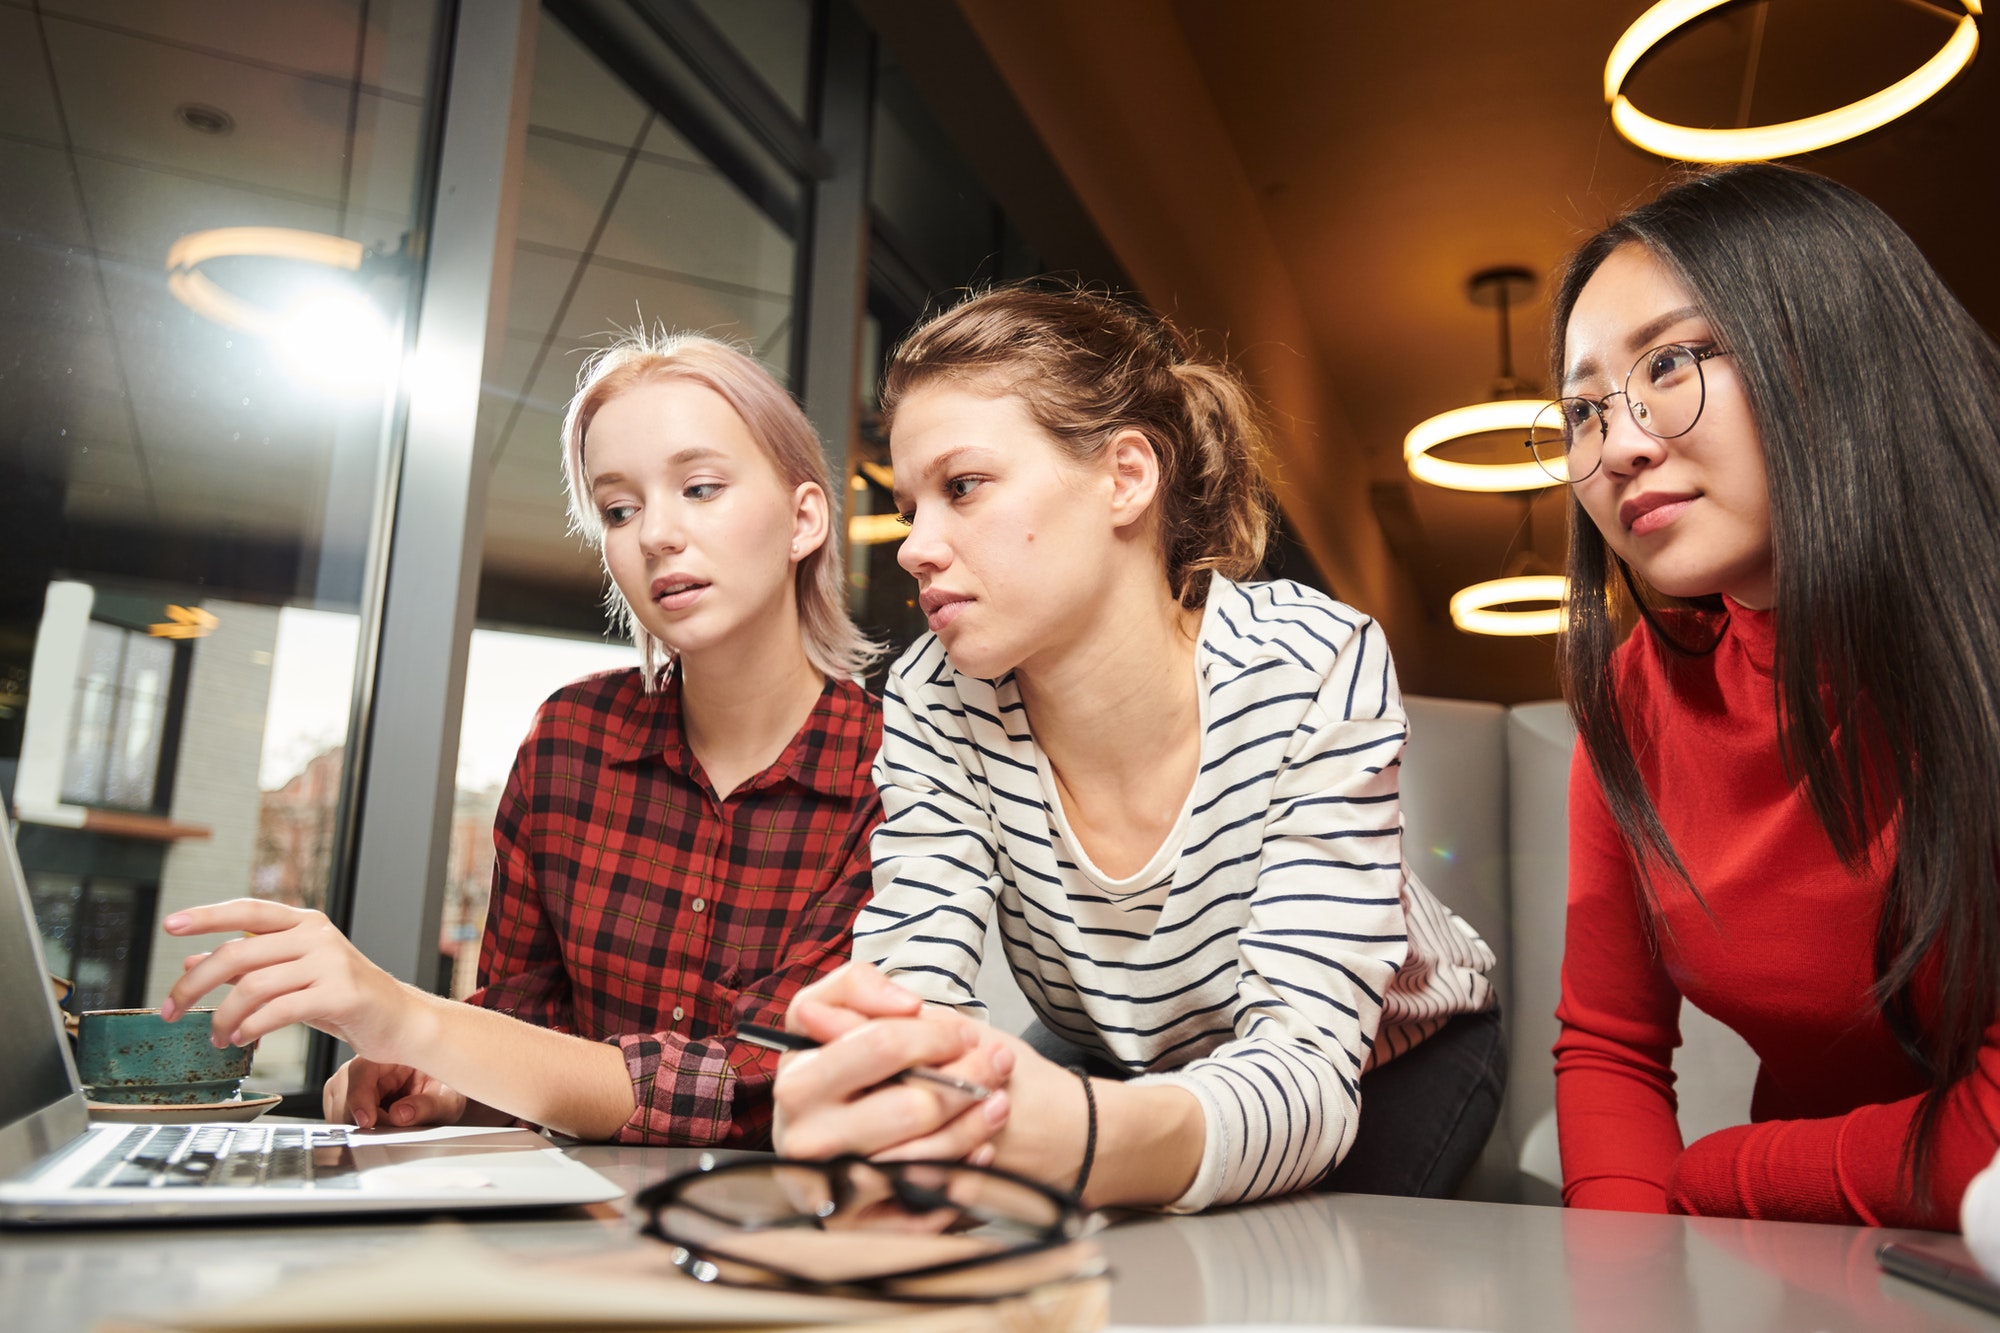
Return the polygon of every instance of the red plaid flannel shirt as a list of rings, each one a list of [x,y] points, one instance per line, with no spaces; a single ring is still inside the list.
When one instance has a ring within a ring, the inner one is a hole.
[[[560,690],[542,706],[505,787],[495,826],[496,864],[474,1002],[539,1025],[620,1045],[634,1086],[635,1113],[617,1136],[619,1142],[769,1147],[775,1054],[732,1039],[739,1021],[779,1025],[793,994],[850,957],[852,920],[871,894],[870,835],[882,814],[870,771],[881,737],[881,705],[852,681],[830,682],[805,725],[775,763],[719,802],[684,737],[677,680],[646,696],[635,668],[586,678]]]

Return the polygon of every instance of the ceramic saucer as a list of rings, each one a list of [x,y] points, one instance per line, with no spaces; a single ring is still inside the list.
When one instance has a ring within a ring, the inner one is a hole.
[[[89,1117],[93,1122],[168,1124],[206,1122],[250,1122],[276,1107],[283,1098],[277,1094],[262,1096],[233,1098],[222,1102],[203,1104],[142,1104],[86,1102]]]

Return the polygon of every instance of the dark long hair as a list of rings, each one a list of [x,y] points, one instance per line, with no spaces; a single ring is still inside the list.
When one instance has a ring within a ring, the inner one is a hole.
[[[1933,1082],[1905,1147],[1904,1165],[1922,1197],[1930,1197],[1929,1155],[1948,1086],[1972,1071],[1986,1028],[2000,1009],[2000,545],[2000,352],[1892,220],[1856,192],[1817,175],[1769,164],[1747,164],[1685,179],[1591,238],[1568,263],[1554,306],[1553,363],[1561,379],[1566,325],[1582,288],[1614,249],[1638,243],[1679,278],[1733,360],[1762,441],[1770,498],[1775,590],[1775,686],[1782,753],[1842,861],[1859,871],[1875,834],[1893,824],[1897,853],[1874,939],[1875,1004],[1897,1041]],[[1572,496],[1569,623],[1560,651],[1563,686],[1591,762],[1655,914],[1662,874],[1700,895],[1670,843],[1638,770],[1611,667],[1625,604],[1633,603],[1668,661],[1713,648],[1720,598],[1677,605],[1655,595],[1613,551]],[[1937,1001],[1919,1013],[1918,987]]]

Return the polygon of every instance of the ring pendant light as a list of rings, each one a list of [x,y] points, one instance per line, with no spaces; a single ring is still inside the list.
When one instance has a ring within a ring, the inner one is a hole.
[[[1454,594],[1448,606],[1453,624],[1466,632],[1500,636],[1535,636],[1559,633],[1564,627],[1564,603],[1567,593],[1567,578],[1552,574],[1507,577],[1471,585]],[[1509,604],[1539,601],[1550,602],[1549,607],[1514,611],[1495,609]]]
[[[873,545],[897,542],[903,539],[909,530],[896,512],[851,515],[848,520],[848,536],[850,543],[857,545]]]
[[[1558,483],[1537,463],[1475,464],[1438,457],[1433,451],[1452,441],[1505,430],[1526,433],[1547,401],[1539,397],[1504,397],[1451,410],[1423,420],[1406,434],[1403,450],[1407,468],[1416,479],[1442,488],[1474,492],[1503,493],[1539,490]],[[1469,294],[1474,303],[1496,308],[1500,372],[1495,391],[1501,394],[1520,393],[1526,386],[1512,374],[1509,312],[1515,298],[1532,290],[1534,276],[1524,268],[1506,267],[1480,271],[1469,280]]]
[[[284,314],[256,304],[226,290],[201,270],[203,264],[221,258],[252,257],[288,259],[346,271],[359,271],[367,252],[359,242],[318,232],[265,226],[238,226],[194,232],[175,240],[167,255],[168,288],[185,306],[221,324],[268,336],[281,332]]]
[[[1972,59],[1978,48],[1978,18],[1982,13],[1982,0],[1959,0],[1964,10],[1946,44],[1922,66],[1903,79],[1849,105],[1803,119],[1762,126],[1709,129],[1670,124],[1641,112],[1621,90],[1637,61],[1674,31],[1731,0],[1660,0],[1638,18],[1614,44],[1605,67],[1605,93],[1615,128],[1632,143],[1659,156],[1682,161],[1721,163],[1782,158],[1815,150],[1865,134],[1913,110],[1945,87]]]
[[[1404,455],[1409,470],[1418,480],[1447,489],[1519,496],[1527,506],[1525,517],[1530,536],[1525,569],[1516,563],[1514,576],[1474,584],[1453,594],[1448,607],[1453,624],[1465,632],[1501,636],[1534,636],[1558,633],[1564,626],[1563,604],[1568,582],[1562,575],[1540,572],[1547,565],[1532,553],[1532,506],[1534,493],[1560,483],[1537,463],[1475,464],[1440,458],[1431,451],[1451,441],[1494,432],[1528,432],[1548,401],[1538,395],[1521,397],[1531,387],[1512,374],[1510,312],[1515,299],[1532,292],[1535,277],[1526,269],[1510,266],[1483,270],[1470,278],[1467,292],[1475,304],[1493,306],[1497,313],[1499,371],[1494,400],[1447,411],[1422,421],[1405,436]],[[1497,609],[1514,603],[1547,601],[1552,605],[1527,611]]]
[[[1527,432],[1547,402],[1540,399],[1502,399],[1454,409],[1419,422],[1405,437],[1404,453],[1409,472],[1417,479],[1443,488],[1477,492],[1516,492],[1541,489],[1558,483],[1541,466],[1531,461],[1523,464],[1472,464],[1436,457],[1431,451],[1454,440],[1500,431]]]

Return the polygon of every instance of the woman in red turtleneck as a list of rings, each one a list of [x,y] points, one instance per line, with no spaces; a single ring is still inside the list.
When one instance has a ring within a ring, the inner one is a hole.
[[[1570,894],[1557,1060],[1557,1103],[1567,1202],[1575,1206],[1950,1229],[1967,1182],[2000,1148],[2000,397],[2000,353],[1892,221],[1853,191],[1800,171],[1756,163],[1686,180],[1592,238],[1571,261],[1554,306],[1561,402],[1534,440],[1537,456],[1572,485],[1570,626],[1561,650],[1566,691],[1582,735],[1571,782]],[[1683,1145],[1676,1121],[1671,1059],[1683,997],[1738,1031],[1762,1060],[1748,1123]],[[1617,629],[1628,606],[1639,622],[1621,646]]]

